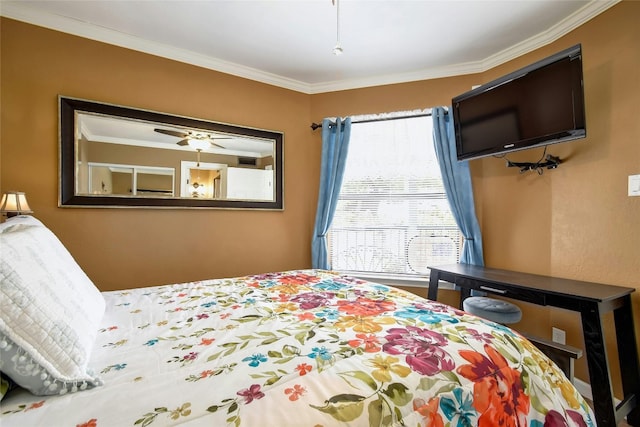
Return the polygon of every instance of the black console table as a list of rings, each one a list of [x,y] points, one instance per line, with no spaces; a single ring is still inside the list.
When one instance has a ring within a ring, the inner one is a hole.
[[[428,296],[432,300],[437,300],[439,280],[453,283],[461,289],[460,309],[464,299],[470,296],[471,290],[476,290],[537,304],[551,306],[579,312],[581,316],[585,347],[594,405],[596,420],[599,427],[614,427],[625,417],[631,426],[640,427],[640,364],[636,342],[632,309],[631,294],[636,289],[623,287],[536,275],[463,264],[455,264],[443,266],[431,267]],[[615,406],[601,316],[601,314],[613,311],[624,397],[621,403]]]

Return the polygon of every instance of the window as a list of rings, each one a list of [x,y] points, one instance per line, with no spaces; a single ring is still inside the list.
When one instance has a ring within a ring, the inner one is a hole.
[[[430,115],[422,115],[379,120],[353,121],[349,150],[341,193],[329,235],[329,253],[332,269],[364,277],[391,278],[395,280],[409,280],[424,279],[428,272],[428,266],[458,262],[462,240],[462,236],[450,211],[432,141],[432,119]]]

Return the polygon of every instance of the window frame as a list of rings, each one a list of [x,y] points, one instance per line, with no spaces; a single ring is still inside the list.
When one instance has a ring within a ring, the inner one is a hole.
[[[429,272],[425,271],[414,274],[396,272],[392,273],[336,268],[332,265],[331,268],[349,275],[383,284],[422,288],[428,287],[429,281]],[[392,120],[400,120],[421,117],[431,117],[431,110],[425,110],[418,112],[405,112],[384,114],[373,116],[352,117],[352,124],[351,135],[353,136],[354,127],[362,123],[377,122]],[[455,228],[456,263],[460,257],[464,240],[462,233],[456,223]],[[334,235],[334,222],[331,226],[327,235],[328,251],[330,261],[333,265]],[[422,195],[424,199],[432,198],[441,199],[449,206],[445,188],[443,185],[442,192],[432,193],[425,197],[425,193],[416,193]],[[408,265],[407,242],[404,249],[404,255],[400,255],[398,259]],[[342,190],[338,201],[346,200],[353,200],[359,197],[347,196],[344,200]],[[450,288],[449,284],[442,283],[445,288]],[[371,198],[366,196],[360,196],[367,200],[371,200]],[[440,176],[440,182],[442,182],[442,178],[438,169],[438,176]],[[452,228],[444,226],[443,230]],[[393,197],[392,193],[389,196]]]

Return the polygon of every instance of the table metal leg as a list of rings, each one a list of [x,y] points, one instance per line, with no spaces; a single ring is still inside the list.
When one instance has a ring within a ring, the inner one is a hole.
[[[594,410],[598,427],[615,427],[617,423],[608,363],[599,308],[597,303],[584,303],[581,312],[582,325],[585,343],[585,348],[593,398]]]
[[[431,271],[430,275],[428,293],[428,299],[429,299],[433,301],[437,301],[438,290],[439,282],[439,273],[435,271]]]
[[[640,427],[640,370],[632,309],[631,297],[628,294],[624,299],[622,306],[614,310],[615,328],[618,347],[618,354],[621,372],[622,372],[622,386],[624,395],[624,399],[620,409],[619,419],[627,413],[627,423],[632,426],[636,427]],[[629,411],[624,405],[626,404],[636,408]]]

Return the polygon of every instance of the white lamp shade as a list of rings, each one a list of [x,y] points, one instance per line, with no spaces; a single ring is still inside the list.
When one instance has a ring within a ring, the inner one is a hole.
[[[27,201],[25,193],[11,191],[4,194],[0,202],[0,213],[17,215],[34,212],[30,208]]]
[[[190,138],[189,140],[188,138],[188,145],[192,148],[196,150],[204,150],[211,147],[210,141],[203,139]]]

